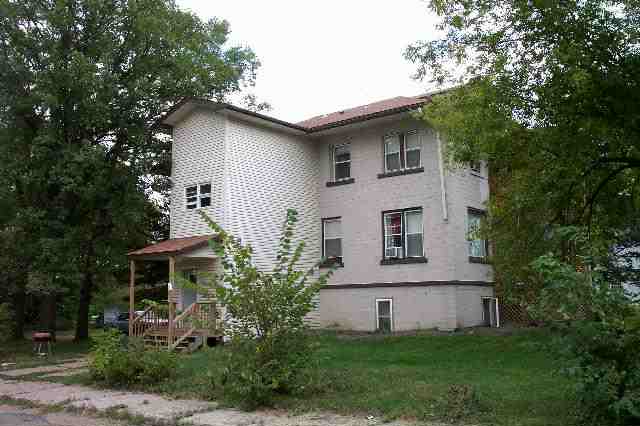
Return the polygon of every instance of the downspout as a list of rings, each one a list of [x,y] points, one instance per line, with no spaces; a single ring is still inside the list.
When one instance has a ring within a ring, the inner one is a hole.
[[[438,153],[438,161],[440,181],[441,196],[441,200],[443,216],[443,219],[446,223],[448,220],[448,215],[447,198],[445,178],[444,163],[443,156],[442,143],[439,132],[436,132],[437,147]]]

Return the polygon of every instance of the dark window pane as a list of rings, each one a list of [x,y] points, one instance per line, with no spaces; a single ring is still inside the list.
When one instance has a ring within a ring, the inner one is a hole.
[[[335,171],[336,177],[335,175],[336,180],[345,179],[350,177],[350,163],[343,163],[339,164],[336,164],[336,173]]]
[[[347,161],[351,160],[350,159],[350,146],[349,144],[346,144],[335,147],[334,156],[336,162]]]
[[[406,152],[406,163],[407,161],[406,167],[409,168],[419,167],[420,165],[420,150],[412,150]]]
[[[390,301],[378,301],[378,315],[382,317],[389,317],[391,312],[390,307]]]
[[[391,332],[391,319],[389,318],[379,318],[379,331],[387,333]]]
[[[341,162],[350,161],[350,152],[344,152],[340,153],[336,152],[335,162]]]
[[[423,243],[421,234],[408,234],[407,237],[407,257],[416,257],[423,256]]]
[[[341,243],[341,239],[326,239],[325,242],[325,257],[327,258],[338,257],[342,257]]]
[[[200,186],[200,194],[210,194],[211,192],[211,184],[204,184]]]
[[[400,168],[400,156],[399,152],[394,154],[387,154],[386,157],[386,168],[388,171],[399,170]]]
[[[200,206],[202,207],[206,207],[211,205],[211,198],[209,197],[202,197],[200,200]]]
[[[195,186],[191,187],[187,187],[186,190],[186,196],[188,197],[192,197],[197,195],[197,187]]]

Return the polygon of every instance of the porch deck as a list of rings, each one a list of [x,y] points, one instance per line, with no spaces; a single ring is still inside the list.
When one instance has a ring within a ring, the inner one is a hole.
[[[169,350],[179,350],[183,349],[194,350],[207,343],[208,339],[213,338],[219,341],[223,336],[219,313],[215,301],[201,302],[195,302],[179,315],[175,316],[175,304],[170,301],[168,306],[152,307],[147,308],[143,313],[136,317],[130,325],[130,335],[143,338],[146,345],[157,347],[163,347]]]

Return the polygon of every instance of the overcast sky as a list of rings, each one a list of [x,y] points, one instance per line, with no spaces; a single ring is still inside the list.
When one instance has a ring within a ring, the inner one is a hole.
[[[256,87],[252,90],[260,100],[269,102],[273,108],[268,114],[281,119],[295,122],[317,115],[400,95],[416,95],[428,90],[427,82],[417,82],[410,78],[416,68],[403,58],[403,51],[408,44],[420,39],[429,39],[435,36],[436,17],[428,10],[426,1],[420,0],[275,0],[269,1],[247,0],[218,1],[214,0],[176,0],[182,8],[191,10],[205,20],[214,16],[226,19],[230,24],[232,43],[250,46],[258,56],[262,64],[259,70]]]

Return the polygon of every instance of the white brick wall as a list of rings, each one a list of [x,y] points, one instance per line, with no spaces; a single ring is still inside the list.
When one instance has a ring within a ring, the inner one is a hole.
[[[344,268],[339,268],[331,281],[332,284],[344,284],[382,282],[400,282],[446,280],[488,280],[489,266],[468,263],[466,235],[466,218],[467,206],[482,208],[480,188],[487,181],[477,177],[447,173],[447,181],[449,222],[443,220],[436,136],[420,122],[408,118],[389,124],[373,126],[320,139],[320,217],[342,217]],[[424,249],[428,264],[381,265],[383,240],[381,215],[383,211],[422,206],[424,226]],[[377,175],[383,171],[383,157],[382,136],[389,131],[403,131],[421,129],[423,145],[422,154],[423,173],[410,174],[379,179]],[[347,142],[351,144],[352,161],[351,168],[355,183],[341,186],[326,187],[330,172],[329,145]]]
[[[393,326],[395,331],[402,331],[437,328],[445,330],[482,325],[482,296],[492,296],[493,288],[486,286],[444,285],[396,287],[381,287],[354,289],[326,289],[321,292],[320,313],[320,325],[324,327],[351,330],[374,331],[376,327],[376,317],[375,300],[383,298],[393,299]]]

